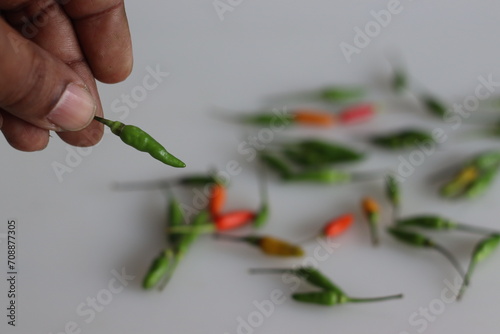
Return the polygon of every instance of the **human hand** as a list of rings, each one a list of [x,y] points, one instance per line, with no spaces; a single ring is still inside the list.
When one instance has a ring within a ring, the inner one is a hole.
[[[102,116],[102,109],[96,86],[95,79],[105,83],[115,83],[123,80],[129,75],[132,68],[132,51],[130,35],[123,0],[0,0],[0,129],[11,146],[21,151],[35,151],[45,148],[49,140],[49,130],[55,131],[67,143],[77,146],[90,146],[95,144],[102,138],[103,128],[100,123],[91,121],[94,115]]]

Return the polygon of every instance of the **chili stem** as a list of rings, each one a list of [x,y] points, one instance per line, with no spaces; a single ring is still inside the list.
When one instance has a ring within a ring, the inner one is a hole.
[[[375,223],[370,222],[369,225],[371,242],[373,246],[377,246],[379,243],[379,238],[378,231],[377,227]]]
[[[190,226],[192,225],[176,226],[175,226],[167,228],[167,232],[172,233],[187,233],[185,234],[192,233],[210,233],[215,232],[215,226],[212,224],[203,224],[205,225]]]
[[[293,269],[285,268],[252,268],[248,270],[250,274],[279,274],[289,272],[293,272]]]
[[[112,187],[114,190],[121,191],[131,191],[144,190],[165,189],[169,189],[172,185],[170,181],[154,181],[134,182],[118,183],[114,183]]]
[[[436,250],[448,259],[448,260],[453,266],[460,275],[465,282],[465,274],[462,268],[454,256],[446,249],[441,246],[436,244],[432,244],[432,248]],[[467,285],[467,282],[464,283]]]
[[[244,237],[238,237],[224,234],[216,233],[213,236],[214,238],[219,239],[225,240],[238,242],[239,241],[243,241],[244,239]]]
[[[114,122],[110,120],[97,116],[94,116],[94,120],[95,120],[109,127],[111,127],[112,126]]]
[[[469,265],[463,281],[460,289],[456,298],[457,301],[461,300],[466,288],[466,286],[468,286],[470,281],[470,277],[475,267],[475,264],[473,260],[472,259]]]
[[[391,295],[379,297],[365,298],[354,298],[348,297],[348,301],[351,302],[355,303],[374,302],[384,301],[386,300],[399,299],[403,298],[403,294],[397,294],[395,295]]]
[[[456,229],[467,232],[481,234],[485,234],[489,235],[495,233],[500,233],[491,229],[463,224],[457,223],[456,225]]]
[[[373,171],[371,172],[355,172],[351,174],[351,178],[353,182],[358,182],[376,180],[387,174],[387,171]]]

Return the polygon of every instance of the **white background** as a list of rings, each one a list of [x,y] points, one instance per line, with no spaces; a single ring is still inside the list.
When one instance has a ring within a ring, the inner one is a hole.
[[[247,319],[256,309],[253,302],[269,299],[274,288],[286,292],[287,299],[252,332],[261,333],[343,332],[414,333],[469,333],[479,328],[485,333],[496,331],[500,323],[498,315],[500,266],[499,253],[480,266],[462,302],[445,305],[438,301],[447,281],[457,276],[445,259],[430,251],[413,249],[397,243],[384,234],[379,249],[370,247],[367,227],[359,212],[359,199],[368,193],[382,202],[384,224],[388,224],[390,213],[380,181],[338,187],[269,184],[273,215],[262,232],[298,241],[314,233],[327,219],[351,210],[359,218],[352,230],[338,239],[339,247],[319,268],[355,297],[404,293],[404,299],[376,304],[319,307],[295,303],[288,298],[290,289],[278,276],[249,276],[247,268],[296,265],[302,261],[271,259],[246,246],[200,238],[185,258],[164,292],[144,292],[139,286],[149,263],[163,245],[166,198],[160,191],[116,192],[109,188],[113,182],[162,179],[215,168],[223,170],[231,159],[241,164],[242,172],[231,179],[227,209],[259,207],[254,162],[248,163],[236,148],[254,130],[216,120],[211,112],[216,106],[243,111],[269,107],[269,96],[334,84],[360,84],[380,93],[390,73],[386,55],[403,60],[417,82],[451,103],[474,93],[480,75],[500,79],[498,34],[500,5],[495,1],[401,1],[402,10],[348,64],[339,46],[342,42],[353,44],[355,26],[362,29],[375,18],[369,12],[385,9],[389,1],[243,1],[220,19],[211,1],[148,1],[127,2],[136,65],[132,74],[123,84],[99,86],[105,113],[110,119],[119,119],[124,113],[113,113],[112,102],[141,85],[149,66],[171,74],[127,115],[124,122],[141,126],[187,163],[185,171],[172,169],[130,148],[109,133],[60,181],[52,167],[55,161],[64,164],[70,147],[54,135],[47,150],[35,153],[19,153],[0,140],[1,157],[0,164],[0,232],[5,233],[9,217],[18,220],[18,325],[15,329],[6,324],[7,281],[0,279],[1,333],[63,333],[68,322],[75,321],[82,333],[238,333],[238,316]],[[405,181],[402,215],[431,212],[472,224],[500,228],[498,222],[500,183],[479,200],[452,202],[439,199],[432,175],[485,147],[499,147],[495,141],[469,141],[465,125],[456,131],[419,111],[389,103],[373,123],[344,129],[287,131],[275,137],[312,134],[342,141],[373,154],[359,169],[366,170],[398,166],[398,155],[373,149],[363,141],[369,134],[410,124],[446,130],[449,139]],[[124,269],[136,278],[89,322],[76,311],[78,305],[99,294],[113,277],[111,271]],[[477,237],[458,233],[436,236],[458,256],[463,266]],[[5,273],[6,247],[1,243],[1,271]],[[427,321],[419,312],[433,306]],[[316,244],[306,247],[312,257]],[[184,202],[190,204],[190,194],[187,190]],[[291,108],[296,105],[280,104],[272,106]]]

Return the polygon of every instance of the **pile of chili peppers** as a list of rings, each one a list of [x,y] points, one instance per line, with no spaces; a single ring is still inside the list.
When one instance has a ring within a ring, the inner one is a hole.
[[[224,209],[229,198],[230,187],[210,173],[184,176],[179,178],[143,184],[121,185],[122,189],[164,189],[168,197],[168,210],[165,231],[165,247],[157,251],[143,280],[143,289],[164,288],[181,260],[198,237],[209,234],[216,240],[242,243],[259,250],[263,255],[281,257],[301,257],[306,253],[301,245],[317,238],[341,238],[356,222],[356,216],[362,216],[373,247],[380,247],[383,231],[399,242],[413,247],[433,250],[445,257],[462,278],[463,283],[456,300],[461,299],[474,271],[500,244],[500,231],[460,223],[437,215],[425,213],[409,217],[401,217],[402,193],[398,177],[391,170],[355,172],[349,168],[364,161],[369,151],[320,138],[307,137],[277,141],[258,151],[258,167],[265,171],[259,174],[260,206],[228,211]],[[336,212],[320,227],[311,228],[313,235],[298,243],[256,233],[272,218],[268,194],[268,174],[285,183],[342,184],[372,180],[383,181],[385,199],[366,194],[360,198],[359,212]],[[376,104],[365,100],[366,90],[359,87],[347,87],[331,86],[306,94],[309,98],[338,105],[336,110],[298,107],[283,115],[271,111],[261,111],[235,118],[237,122],[261,127],[274,126],[305,126],[325,129],[372,121],[377,113]],[[477,153],[448,175],[449,179],[440,187],[439,194],[446,199],[472,198],[482,195],[490,188],[500,167],[500,151],[491,150]],[[402,294],[371,298],[355,298],[348,295],[316,268],[308,267],[251,269],[250,273],[269,273],[293,275],[315,287],[315,291],[293,293],[292,299],[299,302],[330,306],[347,303],[368,302],[402,298]],[[155,158],[173,167],[185,167],[183,163],[165,150],[160,144],[138,128],[96,117],[96,120],[106,125],[126,143],[141,151],[147,152]],[[366,144],[392,151],[408,150],[426,144],[437,144],[432,134],[426,130],[413,127],[405,127],[391,132],[370,136]],[[391,79],[391,92],[402,98],[408,94],[415,96],[422,109],[443,120],[447,112],[446,104],[432,94],[410,92],[408,75],[400,68],[396,68]],[[461,231],[474,235],[479,235],[472,250],[467,269],[463,269],[461,264],[451,252],[421,230],[428,232]],[[188,217],[175,193],[181,188],[202,188],[209,193],[206,207]],[[384,204],[390,204],[390,215],[380,214]],[[495,134],[500,133],[500,126],[484,131]]]

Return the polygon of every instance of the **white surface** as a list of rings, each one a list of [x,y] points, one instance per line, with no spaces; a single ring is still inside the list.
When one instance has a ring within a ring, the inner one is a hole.
[[[169,77],[131,112],[125,121],[143,127],[188,164],[186,170],[173,170],[126,146],[109,134],[59,183],[51,165],[54,161],[64,163],[68,147],[55,136],[47,149],[40,153],[17,153],[1,140],[0,231],[5,233],[7,218],[18,219],[18,327],[5,325],[6,281],[0,280],[1,333],[61,333],[69,321],[77,323],[82,333],[238,333],[238,316],[246,318],[256,309],[252,302],[269,299],[273,288],[288,292],[290,287],[277,276],[248,276],[247,268],[293,265],[302,261],[268,259],[244,246],[202,239],[194,246],[163,293],[141,291],[139,283],[152,258],[163,244],[165,197],[159,191],[116,193],[108,188],[113,181],[153,180],[205,170],[213,165],[222,170],[229,160],[239,161],[244,171],[232,179],[228,209],[258,206],[254,170],[235,149],[249,129],[216,121],[208,113],[214,105],[245,111],[264,106],[269,95],[318,87],[331,83],[373,84],[377,77],[389,74],[384,53],[400,53],[412,74],[433,91],[451,101],[473,93],[479,75],[500,78],[498,37],[500,4],[495,1],[402,1],[403,10],[348,65],[338,46],[342,41],[353,44],[354,28],[373,20],[370,11],[384,9],[389,1],[243,1],[220,22],[211,1],[165,1],[127,2],[134,44],[135,68],[128,81],[114,86],[101,85],[102,102],[109,118],[118,119],[122,114],[112,112],[111,102],[141,84],[148,66],[170,72]],[[454,270],[437,254],[405,247],[384,236],[379,249],[371,249],[365,224],[360,219],[351,231],[338,240],[340,246],[319,268],[352,294],[366,297],[404,292],[404,300],[383,303],[323,308],[285,301],[253,333],[341,333],[420,333],[423,328],[408,321],[422,307],[439,306],[436,301],[445,287],[444,280],[454,279]],[[349,210],[358,212],[359,199],[366,194],[382,197],[382,184],[375,182],[338,187],[286,186],[271,182],[272,218],[262,232],[298,240],[318,229],[328,218]],[[498,203],[500,184],[480,200],[468,202],[440,201],[429,178],[433,173],[483,147],[499,147],[495,142],[480,141],[472,144],[448,141],[439,152],[427,159],[405,183],[403,214],[433,212],[478,225],[498,227]],[[426,333],[496,332],[499,326],[498,308],[499,254],[479,267],[463,302],[449,304],[427,323]],[[376,131],[416,122],[432,129],[440,125],[428,117],[392,109],[381,115],[373,124],[356,127],[349,131],[321,131],[322,136],[348,142]],[[107,287],[113,271],[124,269],[137,277],[88,323],[76,312],[77,306]],[[372,169],[397,165],[397,154],[375,153],[360,169]],[[447,243],[460,257],[464,266],[474,239],[457,233],[453,242]],[[1,278],[5,270],[5,247],[1,245]],[[314,131],[292,131],[285,134],[310,133]],[[313,255],[314,243],[307,249]]]

